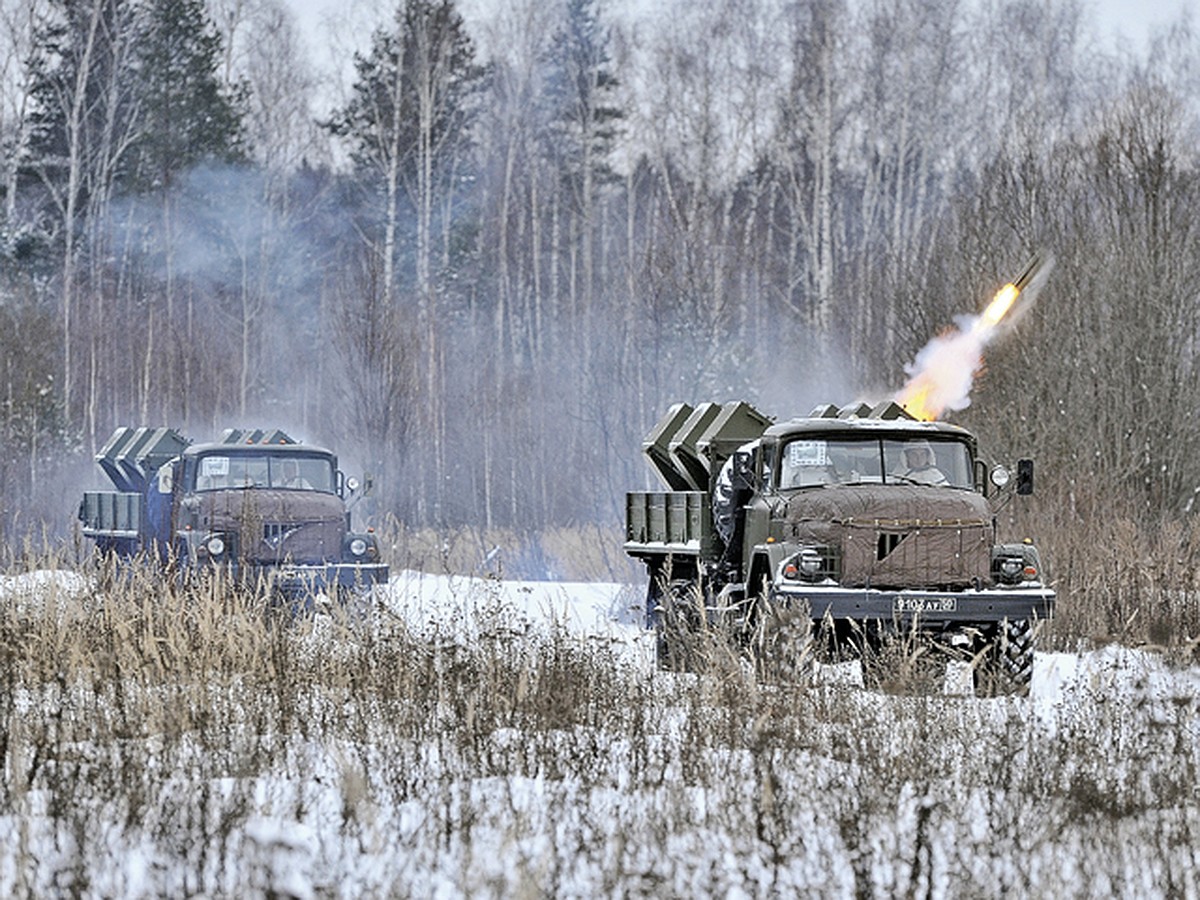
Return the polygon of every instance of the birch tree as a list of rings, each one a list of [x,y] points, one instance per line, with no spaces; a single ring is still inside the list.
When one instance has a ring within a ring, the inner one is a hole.
[[[33,87],[27,62],[31,57],[39,19],[45,15],[43,8],[45,0],[3,0],[0,4],[0,156],[3,160],[3,169],[0,173],[0,194],[3,198],[0,222],[11,228],[15,226],[18,197],[18,176],[21,160],[26,157]]]
[[[470,117],[470,102],[480,76],[462,19],[450,1],[413,0],[396,8],[391,26],[374,31],[369,53],[355,57],[356,78],[349,103],[334,113],[328,125],[332,132],[349,140],[356,169],[366,184],[379,187],[383,192],[381,257],[387,295],[394,298],[399,231],[402,222],[410,219],[400,200],[405,200],[414,225],[413,276],[423,303],[429,301],[431,290],[433,220],[437,194],[451,187],[445,180],[453,172],[455,157],[464,151]]]
[[[81,239],[99,222],[125,165],[140,112],[135,93],[126,77],[133,46],[133,10],[125,0],[97,0],[81,4],[56,2],[38,33],[30,65],[32,96],[28,118],[29,141],[23,169],[36,178],[61,252],[60,287],[61,292],[62,396],[70,419],[73,415],[76,390],[76,309],[80,280]]]
[[[391,310],[404,296],[414,300],[425,360],[426,431],[431,441],[429,476],[434,508],[441,508],[445,465],[445,415],[439,381],[444,364],[439,339],[442,318],[436,306],[435,260],[443,271],[450,265],[454,230],[453,223],[460,184],[469,178],[470,131],[481,72],[475,62],[473,45],[457,10],[450,0],[413,0],[396,7],[390,25],[374,32],[369,53],[355,57],[356,78],[348,104],[334,113],[327,125],[334,134],[348,139],[358,179],[367,195],[382,200],[382,208],[360,219],[360,231],[380,261],[384,307]],[[399,266],[402,249],[406,251],[403,286]],[[441,234],[441,251],[435,251],[435,238]]]
[[[780,113],[781,156],[788,215],[786,301],[807,319],[817,335],[830,336],[834,317],[834,279],[836,246],[841,240],[835,229],[844,218],[837,189],[842,169],[849,111],[855,102],[846,72],[850,19],[842,0],[806,0],[791,7],[790,53],[790,82]]]

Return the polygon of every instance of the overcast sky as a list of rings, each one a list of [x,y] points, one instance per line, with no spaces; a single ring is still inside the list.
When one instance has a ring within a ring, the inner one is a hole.
[[[1093,0],[1098,16],[1098,29],[1103,37],[1124,38],[1138,46],[1145,41],[1152,27],[1160,27],[1176,20],[1187,9],[1194,16],[1200,5],[1200,0]]]

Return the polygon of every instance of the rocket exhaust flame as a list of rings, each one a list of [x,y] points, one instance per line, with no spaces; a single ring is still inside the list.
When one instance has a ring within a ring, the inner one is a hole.
[[[1052,256],[1037,254],[1015,281],[1003,286],[979,316],[960,317],[953,329],[935,337],[919,352],[914,362],[904,368],[910,379],[895,397],[896,402],[916,418],[926,421],[937,420],[946,410],[955,411],[968,407],[974,378],[982,365],[984,349],[1006,328],[1011,328],[1020,315],[1031,306],[1053,266]]]
[[[977,321],[975,327],[985,327],[996,328],[1009,311],[1021,292],[1016,286],[1010,283],[1002,287]]]

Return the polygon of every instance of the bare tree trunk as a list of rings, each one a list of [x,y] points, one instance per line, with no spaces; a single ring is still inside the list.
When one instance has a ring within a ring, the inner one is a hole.
[[[385,161],[385,193],[386,199],[384,244],[383,251],[383,284],[385,308],[390,309],[395,305],[396,295],[395,259],[399,222],[399,211],[398,207],[401,169],[401,118],[403,82],[403,61],[402,56],[397,59],[397,69],[392,86],[392,111],[390,132]]]
[[[155,324],[154,303],[147,305],[146,342],[144,353],[139,406],[140,421],[144,423],[149,421],[149,407],[152,390],[152,362],[155,352]]]
[[[27,146],[31,83],[23,74],[25,61],[30,57],[42,0],[22,0],[11,4],[0,5],[0,141],[4,141],[3,169],[0,173],[0,183],[4,197],[3,220],[12,224],[16,218],[19,181],[18,177],[19,163]]]
[[[820,111],[816,129],[816,162],[817,180],[813,219],[816,224],[815,246],[811,261],[815,285],[814,324],[819,335],[829,335],[833,316],[832,284],[833,264],[832,258],[834,203],[833,199],[835,159],[834,93],[836,89],[833,83],[833,48],[827,45],[822,50],[823,63],[819,77],[822,82]]]
[[[82,54],[80,59],[65,121],[67,136],[68,174],[66,192],[61,205],[64,227],[64,242],[62,280],[63,370],[63,400],[68,420],[71,416],[73,387],[73,314],[77,274],[76,221],[81,188],[83,184],[86,146],[84,132],[87,98],[87,86],[92,73],[92,63],[101,26],[103,6],[102,0],[92,0],[91,15]]]

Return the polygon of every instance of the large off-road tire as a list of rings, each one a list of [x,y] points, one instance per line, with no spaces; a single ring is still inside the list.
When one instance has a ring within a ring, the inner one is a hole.
[[[1026,619],[1004,621],[991,635],[973,660],[973,677],[976,696],[1002,696],[1009,695],[1024,696],[1029,693],[1033,670],[1035,637],[1033,623]]]

